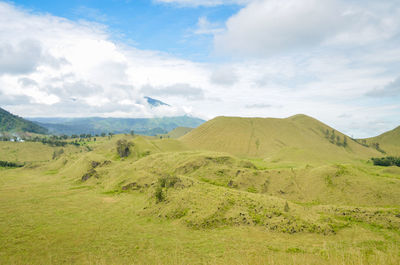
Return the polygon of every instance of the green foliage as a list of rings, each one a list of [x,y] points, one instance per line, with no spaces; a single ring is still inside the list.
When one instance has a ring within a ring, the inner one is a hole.
[[[157,202],[161,202],[165,200],[165,195],[163,191],[162,186],[161,188],[160,186],[156,188],[155,193],[155,197]]]
[[[371,143],[371,147],[372,147],[378,151],[384,154],[387,153],[382,149],[380,148],[380,144],[378,143]]]
[[[181,181],[178,177],[169,175],[165,175],[165,176],[159,178],[158,181],[159,186],[163,188],[169,188],[174,187],[175,184]]]
[[[124,157],[128,157],[129,156],[131,152],[130,148],[135,145],[131,142],[128,142],[128,141],[124,139],[121,139],[117,141],[117,151],[118,155],[122,158]]]
[[[5,161],[1,161],[0,159],[0,167],[9,167],[14,168],[18,167],[22,167],[25,165],[21,164],[12,162]]]
[[[371,161],[372,159],[374,165],[379,166],[396,166],[400,167],[400,157],[387,156],[389,157],[375,158],[371,158]]]

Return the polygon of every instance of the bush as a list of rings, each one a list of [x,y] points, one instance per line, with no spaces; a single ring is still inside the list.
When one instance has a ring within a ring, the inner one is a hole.
[[[159,186],[162,188],[167,188],[174,187],[174,186],[176,183],[181,181],[178,177],[174,176],[166,175],[167,176],[160,177],[158,180]]]
[[[162,187],[160,187],[160,186],[156,188],[155,195],[157,202],[161,202],[165,200],[165,197]]]
[[[0,167],[23,167],[23,165],[22,164],[18,164],[13,162],[4,161],[0,161]]]
[[[400,157],[387,156],[389,157],[375,158],[371,158],[371,161],[372,159],[374,165],[379,166],[396,166],[400,167]]]
[[[123,139],[117,141],[117,151],[118,155],[122,158],[123,157],[128,157],[130,154],[131,153],[130,148],[132,146],[134,146],[134,144]]]

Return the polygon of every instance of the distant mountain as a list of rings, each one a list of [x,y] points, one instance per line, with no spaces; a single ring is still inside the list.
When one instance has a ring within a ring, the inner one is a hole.
[[[12,114],[4,109],[0,108],[0,132],[29,132],[41,134],[45,134],[47,133],[47,129],[39,125],[27,120]]]
[[[373,148],[366,147],[353,140],[349,137],[313,118],[303,115],[297,115],[284,119],[272,118],[250,118],[228,117],[218,117],[208,121],[179,139],[189,147],[195,149],[225,152],[241,156],[265,158],[270,161],[307,161],[321,162],[328,161],[346,161],[350,159],[368,159],[382,154]]]
[[[358,140],[362,142],[364,141],[369,145],[374,145],[375,145],[375,147],[377,142],[379,144],[379,148],[386,152],[386,154],[399,156],[400,154],[400,126],[398,126],[398,127],[394,129],[384,133],[378,136],[360,140]]]
[[[155,99],[154,99],[150,97],[145,96],[144,98],[146,99],[148,104],[154,107],[163,106],[170,106],[170,105],[163,102],[159,100]]]
[[[55,134],[67,134],[67,135],[88,133],[93,134],[110,133],[108,132],[117,133],[130,133],[132,129],[137,134],[153,136],[160,134],[165,134],[178,127],[191,127],[193,128],[198,126],[205,122],[204,120],[189,116],[179,116],[175,117],[149,118],[102,118],[98,117],[82,118],[30,118],[30,120],[48,129],[50,133]]]

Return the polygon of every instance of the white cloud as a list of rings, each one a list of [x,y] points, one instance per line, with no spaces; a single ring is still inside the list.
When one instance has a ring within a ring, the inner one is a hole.
[[[269,56],[287,52],[296,52],[322,45],[349,45],[354,46],[367,44],[376,41],[386,40],[399,33],[400,22],[398,18],[400,14],[400,10],[395,1],[381,1],[377,3],[370,1],[363,2],[338,0],[288,0],[284,1],[276,0],[256,0],[246,6],[226,22],[226,30],[222,33],[215,35],[215,47],[218,53],[239,56]]]
[[[215,84],[225,86],[231,86],[237,82],[238,80],[238,75],[233,67],[224,65],[225,66],[220,66],[215,69],[212,73],[210,77],[210,81]]]
[[[380,88],[375,88],[372,90],[367,92],[366,94],[367,96],[376,97],[400,97],[400,77],[397,77],[396,79],[390,82],[384,86]]]
[[[213,23],[208,20],[207,17],[206,17],[203,16],[198,19],[197,27],[194,31],[195,34],[216,34],[222,32],[223,29],[219,23]]]
[[[117,115],[137,117],[160,115],[185,114],[184,108],[191,98],[183,94],[179,94],[176,87],[171,92],[175,92],[176,102],[180,102],[177,108],[149,108],[143,99],[145,91],[141,91],[142,86],[149,84],[155,87],[168,87],[178,83],[191,84],[195,82],[199,85],[205,84],[201,79],[207,80],[204,70],[197,64],[157,52],[140,50],[112,41],[106,27],[97,23],[77,22],[49,15],[38,14],[19,9],[12,5],[0,2],[0,93],[7,96],[8,101],[2,100],[3,105],[23,116],[108,116]],[[133,105],[119,104],[123,100],[139,103]],[[16,101],[25,101],[25,106],[16,107]],[[199,96],[204,97],[204,90],[199,90],[203,94]]]

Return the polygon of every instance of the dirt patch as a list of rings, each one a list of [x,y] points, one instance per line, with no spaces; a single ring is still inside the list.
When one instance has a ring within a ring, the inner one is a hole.
[[[86,181],[92,177],[99,178],[99,176],[96,170],[92,168],[93,169],[91,169],[86,173],[82,176],[81,181]]]

